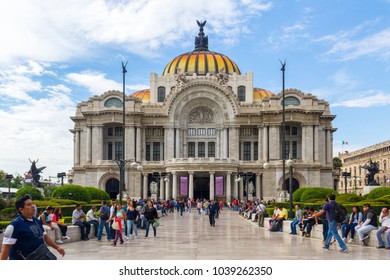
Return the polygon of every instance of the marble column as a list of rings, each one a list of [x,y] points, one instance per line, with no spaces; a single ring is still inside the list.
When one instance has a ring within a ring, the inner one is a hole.
[[[229,149],[228,144],[228,130],[226,127],[223,131],[224,137],[223,141],[224,141],[223,147],[224,145],[223,154],[223,158],[228,158],[228,147]]]
[[[234,175],[234,183],[233,194],[233,198],[237,199],[239,198],[238,195],[238,186],[237,177],[238,179],[237,175]]]
[[[302,146],[301,151],[302,155],[301,155],[303,163],[304,162],[306,162],[306,157],[307,153],[306,151],[307,147],[306,142],[306,135],[307,127],[306,125],[302,125]]]
[[[271,126],[269,130],[269,140],[272,145],[269,145],[269,155],[271,159],[280,159],[281,146],[280,137],[280,131],[281,127],[277,126]]]
[[[160,199],[164,200],[165,198],[165,186],[164,177],[160,177],[160,189],[159,191]]]
[[[256,198],[262,199],[261,198],[260,192],[261,194],[260,188],[261,188],[260,184],[261,176],[261,172],[260,174],[256,174]]]
[[[219,158],[223,157],[221,155],[221,134],[220,129],[216,129],[216,156],[214,157]]]
[[[87,125],[86,129],[87,129],[86,149],[86,163],[91,163],[92,161],[92,126],[88,125]]]
[[[75,146],[74,151],[75,155],[74,158],[74,162],[75,166],[79,166],[80,164],[80,130],[75,130]]]
[[[175,154],[175,158],[182,158],[181,151],[182,144],[180,140],[181,138],[181,131],[180,129],[176,129],[176,134],[175,138],[176,140],[175,145],[175,149],[176,153]]]
[[[269,162],[269,140],[268,133],[269,127],[267,126],[266,125],[263,129],[263,139],[262,144],[263,144],[262,148],[263,152],[263,159],[265,162]]]
[[[319,160],[320,162],[319,153],[319,148],[320,150],[319,143],[319,127],[320,126],[316,125],[314,127],[314,140],[313,138],[314,146],[314,161],[318,162]]]
[[[170,184],[170,180],[169,175],[167,176],[168,180],[164,181],[165,183],[165,199],[168,200],[171,198]]]
[[[176,200],[178,195],[178,191],[177,187],[178,189],[177,182],[177,175],[178,174],[174,173],[172,175],[172,195],[173,199],[175,199]]]
[[[104,135],[104,127],[101,125],[98,127],[99,139],[98,143],[99,149],[97,153],[97,160],[103,160],[104,146],[104,139],[103,141]]]
[[[144,131],[140,128],[142,127],[136,127],[136,152],[135,150],[136,156],[136,162],[141,162],[142,159],[141,158],[142,145],[141,140],[141,132]]]
[[[226,175],[226,199],[229,203],[230,202],[232,198],[231,195],[232,188],[231,185],[231,174],[229,171]]]
[[[189,172],[189,198],[193,199],[194,197],[194,172]]]
[[[263,138],[263,129],[262,127],[258,127],[258,160],[260,161],[264,161],[264,157],[263,144],[262,142]]]
[[[215,172],[211,172],[209,173],[210,175],[210,183],[209,187],[210,199],[215,199]]]
[[[149,174],[145,173],[143,175],[143,199],[148,199],[148,175]]]
[[[239,182],[239,200],[244,200],[244,181],[242,177],[241,180]]]
[[[92,137],[91,146],[92,144],[91,151],[91,155],[92,163],[95,164],[96,164],[99,156],[99,154],[98,150],[100,146],[100,127],[98,126],[93,126],[92,129]]]
[[[126,127],[126,158],[124,159],[135,159],[135,148],[136,150],[135,143],[135,127],[131,126],[127,126],[129,127]]]
[[[326,164],[331,163],[332,163],[332,147],[331,134],[331,130],[326,130],[326,160]]]

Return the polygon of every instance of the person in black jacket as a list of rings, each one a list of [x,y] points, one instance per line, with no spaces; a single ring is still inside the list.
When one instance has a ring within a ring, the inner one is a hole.
[[[146,220],[146,231],[145,238],[149,237],[148,236],[149,231],[149,227],[151,224],[153,229],[154,235],[155,238],[156,236],[156,227],[153,227],[153,223],[158,219],[157,211],[156,208],[154,208],[152,201],[149,200],[147,203],[147,206],[144,211],[144,216]]]

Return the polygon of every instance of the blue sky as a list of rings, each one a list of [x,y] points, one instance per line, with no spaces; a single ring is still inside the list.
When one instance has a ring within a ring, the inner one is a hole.
[[[208,20],[204,31],[209,37],[209,49],[225,54],[235,61],[243,73],[254,71],[254,85],[277,93],[281,91],[281,76],[279,59],[287,59],[286,74],[286,88],[295,88],[307,93],[311,93],[331,103],[331,112],[337,115],[333,125],[338,129],[334,136],[334,153],[341,151],[341,140],[350,142],[344,149],[351,151],[390,139],[389,119],[390,97],[390,0],[365,0],[271,1],[239,0],[197,1],[181,0],[125,1],[104,0],[34,1],[23,0],[18,1],[1,1],[0,6],[0,33],[2,37],[0,56],[0,139],[1,146],[0,168],[10,173],[21,174],[28,170],[30,165],[28,159],[40,159],[38,166],[47,166],[43,173],[44,179],[70,169],[73,155],[72,135],[69,131],[74,125],[68,117],[74,115],[77,103],[97,94],[113,89],[122,90],[121,61],[128,61],[127,94],[149,87],[149,72],[161,74],[168,62],[179,54],[193,50],[194,38],[199,31],[195,20]]]

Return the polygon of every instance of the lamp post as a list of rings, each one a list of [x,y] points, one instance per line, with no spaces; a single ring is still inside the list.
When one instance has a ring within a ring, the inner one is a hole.
[[[61,178],[61,186],[63,186],[63,181],[65,176],[66,178],[66,173],[64,172],[60,172],[62,173],[57,173],[57,177],[60,178]]]
[[[292,190],[292,176],[293,170],[294,160],[291,159],[291,155],[286,162],[286,163],[289,168],[289,204],[289,218],[293,219],[294,218],[293,207]]]
[[[283,182],[282,189],[285,189],[285,169],[286,162],[285,157],[286,159],[285,150],[285,71],[286,61],[284,61],[284,63],[280,61],[282,66],[281,70],[282,72],[282,172]]]
[[[4,177],[8,180],[8,200],[10,200],[11,196],[10,190],[11,186],[11,180],[14,178],[12,174],[8,174]]]

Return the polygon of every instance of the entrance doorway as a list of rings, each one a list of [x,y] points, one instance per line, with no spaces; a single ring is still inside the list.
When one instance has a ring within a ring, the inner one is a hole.
[[[119,180],[118,180],[114,178],[110,178],[106,183],[106,191],[109,195],[111,199],[116,199],[118,194],[119,194]]]
[[[299,189],[299,183],[297,179],[293,178],[292,179],[292,193],[293,193],[297,190]],[[290,192],[289,189],[289,185],[290,179],[288,178],[285,182],[285,188],[288,193]]]
[[[210,197],[209,184],[210,186],[210,177],[195,177],[194,180],[194,199],[205,199],[203,198],[209,199]]]

